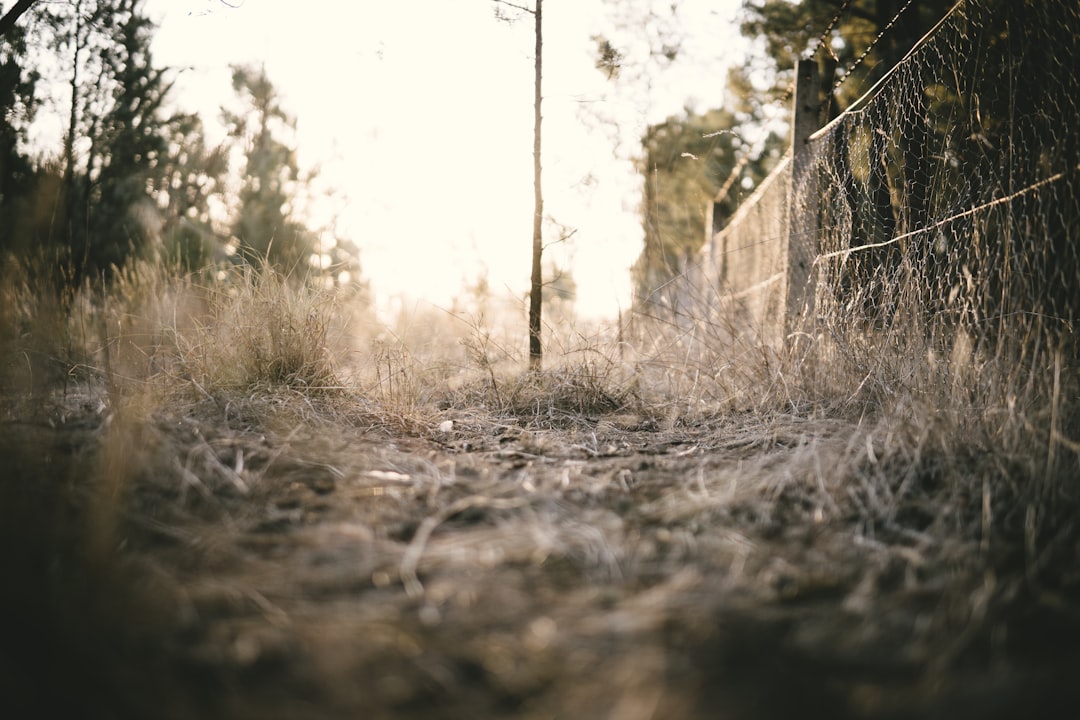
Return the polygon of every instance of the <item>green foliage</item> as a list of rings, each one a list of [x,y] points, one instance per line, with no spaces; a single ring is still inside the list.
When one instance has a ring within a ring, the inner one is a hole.
[[[93,140],[101,149],[95,166],[87,169],[92,184],[88,198],[89,230],[85,248],[76,247],[76,258],[84,250],[88,268],[99,271],[123,266],[130,256],[148,253],[161,228],[156,200],[150,194],[157,181],[168,147],[162,106],[171,88],[163,70],[154,67],[150,51],[153,27],[148,18],[142,15],[142,0],[129,0],[119,5],[125,16],[115,33],[113,50],[105,58],[105,70],[113,84],[110,107],[97,121],[97,133]]]
[[[831,97],[834,85],[843,77],[843,83],[824,112],[832,116],[849,105],[901,59],[922,36],[955,4],[955,0],[928,0],[910,3],[906,0],[804,0],[796,3],[785,0],[744,0],[744,17],[741,29],[744,35],[762,41],[768,65],[775,76],[775,87],[768,93],[774,97],[784,95],[792,80],[795,61],[810,54],[817,58],[824,97]]]
[[[186,271],[195,271],[216,263],[225,257],[224,249],[214,225],[210,210],[211,198],[222,193],[229,167],[227,150],[224,146],[211,147],[207,144],[202,121],[198,115],[181,113],[173,116],[168,123],[167,138],[168,150],[158,177],[157,195],[167,199],[167,206],[163,208],[162,247],[166,263]]]
[[[743,34],[758,40],[766,57],[752,58],[748,66],[733,68],[729,75],[727,107],[696,115],[688,110],[646,130],[639,169],[645,180],[642,214],[645,236],[643,252],[632,270],[636,296],[640,302],[679,273],[706,240],[706,209],[720,188],[727,186],[727,191],[714,206],[714,224],[722,226],[748,192],[769,173],[788,141],[775,130],[778,101],[789,102],[788,93],[796,59],[812,54],[818,59],[823,97],[822,121],[849,104],[909,50],[953,3],[949,0],[913,4],[900,14],[907,0],[806,0],[796,3],[785,0],[747,0],[744,4]],[[610,71],[609,64],[620,60],[611,44],[598,37],[598,67]],[[846,72],[850,75],[834,95],[833,88]],[[760,77],[772,78],[772,84],[762,88]],[[764,137],[763,141],[749,142],[743,138]],[[847,5],[834,24],[841,5]]]
[[[341,283],[359,276],[352,244],[336,238],[316,246],[316,235],[296,219],[308,179],[299,172],[294,146],[289,144],[295,121],[282,107],[272,84],[262,69],[234,68],[233,87],[242,100],[238,111],[224,113],[233,142],[216,147],[208,143],[200,117],[170,109],[171,73],[155,64],[150,50],[155,27],[146,14],[143,0],[77,0],[71,3],[39,5],[29,16],[32,21],[12,28],[0,45],[0,251],[51,258],[58,286],[77,287],[87,278],[112,280],[133,259],[145,258],[189,273],[234,258],[307,277],[311,268]],[[33,162],[23,151],[31,121],[42,102],[66,120],[63,146],[52,160]],[[241,171],[244,178],[232,206],[224,200],[229,173]],[[235,213],[231,221],[218,214],[226,206]],[[54,90],[49,97],[39,91],[46,83]],[[231,166],[235,155],[243,158],[242,167]]]
[[[247,263],[265,262],[289,274],[299,267],[306,269],[306,262],[314,251],[314,238],[306,228],[292,217],[292,205],[302,181],[298,167],[295,149],[283,138],[295,129],[295,120],[281,105],[276,91],[263,68],[236,66],[233,70],[233,87],[244,105],[239,112],[222,110],[231,135],[244,152],[244,183],[239,194],[239,207],[231,231],[239,243],[239,254]]]
[[[67,89],[66,108],[60,109],[67,114],[63,154],[59,170],[62,178],[58,218],[48,229],[48,239],[64,266],[64,274],[70,285],[78,285],[85,276],[95,277],[109,269],[109,262],[100,263],[96,251],[104,249],[103,255],[125,257],[127,252],[111,248],[103,248],[91,226],[96,183],[103,158],[108,157],[108,147],[101,137],[101,120],[113,107],[115,79],[109,72],[115,65],[108,62],[109,53],[114,50],[119,28],[128,16],[123,12],[127,0],[78,0],[71,4],[48,6],[41,17],[42,41],[55,44],[61,68],[51,80]]]
[[[678,3],[656,2],[652,0],[606,0],[604,4],[608,25],[605,33],[593,35],[591,39],[595,44],[595,66],[610,79],[631,79],[640,85],[651,86],[655,74],[674,63],[680,55],[686,34],[679,16]]]
[[[722,185],[737,171],[737,177],[751,187],[767,174],[775,160],[781,140],[774,136],[767,139],[765,150],[756,161],[745,163],[739,162],[747,150],[739,135],[730,129],[736,125],[735,116],[727,110],[715,109],[700,115],[687,110],[647,129],[643,142],[643,156],[637,165],[645,180],[642,213],[645,235],[644,248],[632,270],[636,296],[643,299],[681,272],[689,258],[702,247],[706,239],[706,209]],[[719,204],[720,216],[729,216],[738,206],[744,186],[740,182]]]
[[[0,133],[0,175],[3,185],[0,212],[7,221],[1,243],[6,250],[38,256],[42,249],[57,262],[57,276],[73,287],[86,278],[109,276],[132,257],[153,255],[160,222],[155,189],[167,149],[163,108],[171,88],[164,71],[154,66],[150,48],[154,27],[145,14],[142,0],[79,0],[68,4],[39,4],[30,14],[31,22],[15,27],[6,38],[0,73],[0,101],[5,111]],[[64,146],[59,159],[34,163],[21,154],[35,112],[41,104],[66,116]],[[51,88],[50,95],[38,94],[45,85]],[[56,91],[65,91],[66,97],[58,101]]]
[[[625,57],[623,52],[616,48],[608,38],[595,34],[592,39],[596,44],[596,57],[595,64],[596,68],[605,74],[610,81],[619,78]]]

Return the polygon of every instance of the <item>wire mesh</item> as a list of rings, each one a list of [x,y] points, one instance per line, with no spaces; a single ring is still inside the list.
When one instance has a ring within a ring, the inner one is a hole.
[[[792,181],[792,156],[790,150],[777,167],[733,217],[732,222],[706,246],[710,258],[706,265],[716,270],[712,277],[706,276],[705,286],[722,289],[710,303],[714,312],[725,318],[733,335],[744,339],[759,336],[770,344],[777,342],[782,325],[774,321],[785,313],[785,296],[787,265],[787,239],[790,229],[790,189]]]
[[[637,312],[682,331],[702,330],[708,324],[709,334],[723,345],[734,341],[775,345],[781,342],[782,320],[784,313],[787,266],[787,236],[790,231],[789,219],[792,153],[789,148],[773,171],[741,206],[724,229],[712,236],[699,253],[687,261],[673,280],[653,290]]]
[[[727,334],[778,348],[793,329],[850,342],[853,332],[875,332],[878,352],[890,341],[919,344],[946,355],[960,342],[973,353],[1027,353],[1033,344],[1076,352],[1073,334],[1080,310],[1080,141],[1075,129],[1080,122],[1080,6],[1068,0],[1017,3],[1000,0],[970,0],[957,4],[931,34],[854,106],[812,137],[800,162],[810,167],[793,188],[791,152],[719,233],[715,233],[678,284],[665,289],[663,302],[683,318],[723,323]],[[791,264],[804,258],[811,259],[810,288],[790,294]],[[785,304],[785,294],[815,299],[798,309]],[[810,316],[791,317],[801,309]]]
[[[1075,229],[1080,218],[1080,152],[1076,132],[1080,99],[1080,5],[1066,1],[1019,3],[984,0],[958,4],[941,25],[879,84],[873,95],[815,135],[811,142],[812,171],[805,180],[820,191],[804,194],[810,202],[792,209],[793,222],[817,213],[816,327],[834,335],[848,334],[853,322],[864,329],[903,329],[892,337],[907,342],[915,334],[944,352],[961,340],[975,352],[1025,352],[1035,339],[1058,348],[1070,346],[1080,304],[1080,247]]]

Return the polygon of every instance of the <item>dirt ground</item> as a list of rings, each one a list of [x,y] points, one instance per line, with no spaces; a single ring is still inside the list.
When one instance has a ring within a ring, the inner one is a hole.
[[[0,443],[4,555],[0,669],[3,717],[160,718],[994,718],[1070,716],[1080,699],[1080,544],[1075,533],[1032,536],[1031,518],[1004,493],[950,480],[959,466],[978,478],[983,457],[975,440],[968,456],[942,457],[931,426],[876,425],[868,420],[777,415],[730,416],[676,423],[633,415],[559,416],[527,422],[448,410],[432,424],[376,422],[360,403],[329,411],[308,401],[256,406],[208,400],[147,411],[114,410],[109,398],[87,394],[5,401]]]

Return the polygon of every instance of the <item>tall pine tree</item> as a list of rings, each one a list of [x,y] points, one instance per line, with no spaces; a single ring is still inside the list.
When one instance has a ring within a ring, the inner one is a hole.
[[[284,138],[295,129],[295,120],[281,104],[276,90],[262,67],[236,66],[233,70],[233,88],[241,98],[242,106],[238,112],[223,109],[223,117],[234,140],[241,149],[244,157],[243,183],[239,192],[239,204],[231,231],[238,244],[238,254],[244,261],[255,264],[266,263],[289,274],[306,271],[314,249],[314,239],[305,226],[294,218],[293,206],[301,181],[295,150]]]
[[[153,25],[143,13],[142,0],[121,0],[115,11],[123,18],[115,32],[112,51],[105,57],[105,72],[112,85],[110,106],[100,119],[96,142],[95,165],[87,169],[91,183],[89,234],[86,251],[90,267],[99,271],[122,266],[131,255],[151,253],[159,238],[161,220],[157,200],[153,195],[168,149],[167,140],[168,124],[161,108],[171,87],[164,70],[155,67],[150,53]]]
[[[27,130],[35,115],[38,105],[35,92],[40,76],[30,65],[27,54],[27,41],[24,29],[19,25],[13,25],[0,40],[0,251],[26,252],[29,237],[21,229],[34,182],[34,167],[23,146]]]

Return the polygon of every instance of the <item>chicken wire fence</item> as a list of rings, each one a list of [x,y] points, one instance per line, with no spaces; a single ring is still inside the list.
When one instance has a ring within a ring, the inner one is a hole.
[[[808,218],[814,235],[805,238],[815,259],[803,297],[814,299],[800,308],[802,325],[835,336],[845,335],[853,323],[904,343],[916,336],[945,351],[959,343],[979,352],[1029,351],[1036,344],[1059,349],[1071,343],[1080,303],[1080,247],[1076,228],[1080,218],[1080,147],[1076,127],[1080,117],[1080,4],[1066,0],[1016,2],[973,0],[957,4],[936,29],[882,80],[869,98],[809,138],[807,170],[793,189],[792,218]]]
[[[848,110],[793,148],[721,231],[715,232],[681,278],[663,293],[663,303],[686,325],[772,347],[793,347],[802,338],[851,344],[857,336],[880,354],[894,345],[915,343],[931,352],[1002,356],[1076,352],[1073,334],[1080,311],[1080,107],[1080,6],[1072,0],[968,0],[959,2],[913,50]]]

